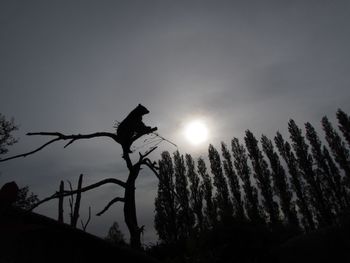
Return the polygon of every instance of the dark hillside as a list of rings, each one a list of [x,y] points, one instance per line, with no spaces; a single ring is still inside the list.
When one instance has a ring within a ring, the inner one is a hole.
[[[0,262],[76,262],[147,262],[151,263],[156,261],[140,252],[125,248],[118,247],[107,242],[97,237],[80,230],[71,227],[65,224],[61,224],[54,220],[41,215],[11,208],[1,212],[0,217]]]

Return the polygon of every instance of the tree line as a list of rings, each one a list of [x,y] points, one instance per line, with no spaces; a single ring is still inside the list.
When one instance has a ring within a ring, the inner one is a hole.
[[[208,163],[201,157],[195,160],[190,154],[181,155],[178,150],[172,155],[167,151],[163,152],[159,161],[159,179],[157,195],[155,201],[155,228],[161,242],[170,243],[196,236],[204,231],[212,229],[219,224],[240,220],[266,226],[272,230],[285,227],[297,233],[308,232],[336,223],[350,209],[350,159],[349,155],[350,137],[350,117],[340,109],[336,113],[339,130],[335,128],[326,116],[321,120],[325,140],[321,139],[313,126],[307,121],[303,131],[292,119],[288,122],[289,140],[285,139],[278,131],[272,140],[263,134],[259,141],[250,130],[245,131],[244,142],[234,137],[229,146],[222,141],[220,150],[209,144]]]

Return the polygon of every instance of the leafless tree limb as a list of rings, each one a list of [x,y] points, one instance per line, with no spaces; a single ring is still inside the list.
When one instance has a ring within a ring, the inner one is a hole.
[[[143,159],[141,164],[143,164],[150,168],[152,171],[156,176],[160,181],[161,179],[159,175],[159,171],[158,173],[159,168],[157,166],[155,162],[152,163],[149,158],[145,158]]]
[[[2,162],[22,157],[27,157],[25,156],[31,155],[41,150],[51,144],[57,141],[64,140],[71,140],[63,147],[67,148],[66,147],[74,142],[74,141],[82,139],[89,139],[99,137],[107,137],[111,138],[117,142],[119,143],[119,141],[117,135],[113,133],[105,132],[98,132],[90,134],[81,134],[65,135],[61,133],[55,132],[38,132],[34,133],[27,133],[28,136],[33,136],[37,135],[46,136],[54,136],[58,138],[56,138],[51,140],[34,150],[26,153],[13,156],[4,159],[0,159],[0,162]]]
[[[81,199],[81,190],[82,186],[83,174],[80,174],[78,182],[78,184],[76,198],[74,206],[74,211],[73,209],[72,216],[71,225],[74,227],[76,227],[79,216],[79,212]]]
[[[72,193],[69,197],[70,214],[70,218],[72,222],[73,211],[74,197],[74,196]],[[71,183],[68,179],[67,181],[69,185],[71,193],[73,191],[74,191]],[[63,198],[62,196],[61,198]]]
[[[125,202],[125,199],[120,197],[115,197],[117,198],[112,199],[102,211],[96,214],[98,216],[100,216],[108,210],[114,203],[119,202]]]
[[[91,208],[89,205],[89,213],[88,218],[85,224],[84,224],[82,219],[81,222],[81,223],[83,231],[86,231],[87,226],[89,223],[91,219]]]
[[[158,148],[157,147],[156,145],[155,147],[153,147],[149,150],[143,154],[139,153],[139,162],[137,163],[141,164],[144,159],[151,153]]]
[[[79,190],[69,191],[64,191],[63,194],[61,194],[57,192],[51,196],[43,199],[37,203],[33,205],[30,209],[30,211],[31,211],[43,203],[53,199],[65,196],[69,196],[75,194],[79,191],[81,192],[85,192],[89,190],[93,189],[105,184],[109,183],[113,183],[125,188],[126,187],[126,183],[120,180],[113,178],[109,178],[100,181],[94,184],[84,187]]]

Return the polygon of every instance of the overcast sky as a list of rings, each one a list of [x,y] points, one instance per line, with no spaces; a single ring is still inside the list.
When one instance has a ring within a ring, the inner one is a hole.
[[[157,1],[29,1],[1,0],[0,5],[0,112],[8,117],[14,117],[20,128],[16,135],[21,140],[11,149],[10,155],[28,151],[45,142],[45,138],[26,137],[25,132],[46,131],[60,131],[66,133],[87,133],[99,131],[113,131],[114,120],[121,120],[140,102],[152,112],[144,118],[145,124],[159,127],[159,133],[177,144],[181,152],[189,152],[195,156],[204,155],[210,142],[217,146],[221,140],[228,142],[233,136],[242,138],[246,129],[251,129],[258,137],[263,133],[272,138],[278,129],[287,136],[287,122],[291,117],[300,125],[309,120],[319,131],[321,116],[328,115],[332,120],[338,107],[350,113],[350,1],[213,1],[174,1],[161,0]],[[52,194],[62,179],[76,182],[80,173],[85,173],[85,184],[107,177],[125,178],[126,169],[121,157],[121,147],[106,138],[86,141],[78,141],[65,150],[61,142],[27,158],[0,164],[0,184],[14,179],[21,185],[27,185],[42,198]],[[137,206],[140,225],[146,225],[145,242],[156,241],[153,228],[154,198],[158,181],[145,169],[138,180],[137,191]],[[183,127],[189,121],[198,118],[205,120],[210,131],[209,142],[193,148],[183,137]],[[82,212],[84,220],[89,204],[94,214],[115,196],[116,186],[108,186],[82,196]],[[125,232],[121,205],[117,205],[101,217],[93,217],[88,230],[103,237],[115,219]],[[53,201],[42,206],[37,211],[53,217],[57,217],[57,203]],[[162,143],[162,149],[177,150],[172,145]],[[160,149],[151,158],[158,160]]]

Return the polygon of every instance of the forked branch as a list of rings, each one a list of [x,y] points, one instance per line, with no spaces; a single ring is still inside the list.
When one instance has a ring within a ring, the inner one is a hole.
[[[88,139],[100,137],[107,137],[111,138],[117,142],[119,143],[117,135],[113,133],[105,132],[98,132],[90,134],[80,134],[66,135],[61,133],[55,132],[39,132],[35,133],[27,133],[28,136],[33,136],[37,135],[44,136],[53,136],[57,137],[51,140],[34,150],[26,153],[13,156],[4,159],[0,159],[0,162],[2,162],[22,157],[27,157],[25,156],[31,155],[43,149],[49,145],[57,141],[64,140],[69,140],[69,142],[63,147],[65,148],[77,140],[84,139]]]
[[[105,184],[111,183],[116,184],[120,186],[125,188],[126,187],[126,183],[120,180],[113,178],[110,178],[102,180],[101,181],[91,185],[84,187],[79,190],[67,191],[65,191],[62,193],[57,192],[51,196],[43,199],[32,206],[29,210],[31,211],[43,203],[44,203],[53,199],[60,198],[58,197],[70,196],[79,192],[85,192],[89,190],[93,189]]]
[[[81,220],[81,224],[83,231],[86,231],[87,226],[89,223],[91,219],[91,208],[89,205],[89,211],[88,218],[85,224],[84,224],[83,220]]]

